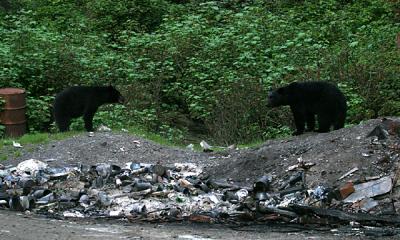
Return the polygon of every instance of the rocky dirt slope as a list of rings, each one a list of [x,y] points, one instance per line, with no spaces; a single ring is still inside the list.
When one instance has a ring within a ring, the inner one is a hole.
[[[248,185],[252,183],[256,178],[265,174],[271,174],[280,179],[291,174],[286,172],[290,166],[297,164],[299,160],[315,164],[307,173],[307,184],[312,187],[321,184],[334,185],[341,176],[354,168],[358,169],[350,179],[358,179],[361,177],[370,177],[384,175],[390,172],[395,167],[394,163],[399,160],[393,151],[398,145],[399,137],[391,137],[384,141],[374,141],[374,137],[366,137],[376,126],[381,124],[382,120],[376,119],[355,126],[342,129],[328,133],[310,133],[299,136],[278,140],[271,140],[266,142],[260,147],[241,152],[238,156],[231,159],[225,159],[209,171],[210,175],[220,178],[230,178]]]
[[[94,136],[90,137],[85,133],[66,139],[45,144],[32,146],[25,146],[20,149],[21,155],[16,158],[10,158],[1,164],[6,165],[16,165],[20,162],[32,158],[46,162],[54,166],[62,166],[79,163],[91,164],[104,163],[113,163],[121,166],[128,162],[149,163],[158,163],[167,165],[178,162],[188,162],[197,164],[204,167],[206,172],[214,179],[229,179],[241,185],[251,186],[254,181],[261,176],[269,174],[278,179],[283,179],[291,174],[286,171],[291,166],[297,164],[299,160],[316,164],[307,173],[307,184],[312,187],[321,184],[335,185],[338,178],[353,168],[359,168],[351,178],[379,176],[393,170],[393,157],[390,150],[396,143],[396,138],[392,137],[385,141],[372,143],[373,138],[367,136],[373,129],[381,123],[381,119],[374,119],[358,125],[326,133],[309,133],[299,136],[284,139],[270,140],[256,148],[236,150],[226,150],[221,152],[205,153],[165,146],[125,133],[101,132],[96,132]]]

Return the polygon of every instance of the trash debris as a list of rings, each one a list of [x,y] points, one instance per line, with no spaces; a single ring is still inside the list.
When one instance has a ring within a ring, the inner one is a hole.
[[[328,193],[327,189],[325,188],[327,187],[322,186],[318,186],[312,191],[311,192],[312,196],[317,199],[320,199],[321,200],[326,198]]]
[[[279,190],[282,190],[288,187],[288,186],[292,186],[298,182],[302,180],[304,185],[304,173],[303,171],[299,171],[293,175],[285,182],[279,188]]]
[[[12,194],[7,194],[0,195],[0,199],[9,202],[9,208],[19,211],[29,210],[39,213],[53,214],[69,218],[74,217],[79,218],[87,216],[128,217],[130,221],[134,219],[169,220],[186,219],[197,222],[222,222],[221,214],[233,215],[247,213],[236,210],[248,206],[244,209],[253,209],[263,214],[278,214],[287,218],[297,218],[299,214],[289,209],[294,204],[307,204],[309,198],[314,201],[326,201],[330,192],[330,188],[320,185],[307,192],[302,181],[305,172],[301,171],[294,174],[281,184],[278,192],[272,187],[273,179],[270,175],[260,177],[254,184],[252,188],[247,188],[225,181],[219,181],[200,178],[202,171],[199,167],[193,164],[175,164],[169,167],[157,164],[130,163],[122,168],[118,166],[104,163],[93,166],[86,166],[80,165],[75,167],[53,168],[40,161],[31,159],[20,163],[14,171],[3,170],[1,185],[7,183],[13,190]],[[366,212],[376,206],[373,200],[364,202],[361,209]],[[348,183],[349,187],[339,188],[342,199],[349,193],[352,185]],[[388,182],[383,179],[379,179],[383,185]],[[28,178],[22,176],[27,173]],[[300,186],[295,185],[300,182]]]
[[[34,175],[39,171],[43,170],[47,168],[48,164],[45,163],[35,159],[29,159],[18,164],[16,168],[17,171],[22,172],[29,173],[30,175]]]
[[[344,199],[354,192],[355,191],[354,184],[351,182],[347,182],[346,184],[339,189],[340,197],[336,199],[340,199],[340,200]]]
[[[235,144],[231,144],[233,145],[230,145],[226,148],[232,150],[237,149]]]
[[[388,138],[390,134],[391,135],[400,136],[400,121],[386,118],[383,118],[381,123],[372,130],[367,136],[367,138],[370,137],[377,137],[378,140],[384,140]]]
[[[13,147],[18,148],[22,148],[22,145],[20,143],[13,141]]]
[[[384,128],[380,125],[377,126],[366,136],[367,138],[372,137],[374,136],[378,138],[378,140],[383,140],[388,138],[389,132],[388,134],[387,130],[383,129]]]
[[[293,165],[288,167],[289,168],[285,171],[292,171],[300,169],[307,170],[316,165],[314,164],[316,163],[307,162],[303,161],[302,157],[298,158],[298,164]]]
[[[245,200],[249,193],[248,194],[248,190],[244,189],[241,189],[234,194],[236,195],[239,202],[243,202]]]
[[[84,218],[84,214],[81,213],[77,211],[72,212],[68,211],[65,211],[63,214],[64,217],[69,218]]]
[[[108,127],[103,125],[100,125],[97,130],[100,131],[106,132],[110,132],[111,130],[112,129]]]
[[[358,167],[356,167],[352,169],[346,173],[342,175],[339,179],[340,180],[341,180],[350,175],[359,170]]]
[[[376,196],[384,194],[390,192],[392,188],[392,179],[390,176],[386,176],[374,181],[370,181],[365,183],[354,185],[354,189],[355,189],[354,193],[353,193],[343,200],[344,202],[351,203],[362,200],[362,199]]]
[[[200,143],[200,145],[202,148],[204,152],[212,152],[213,150],[212,151],[212,146],[209,145],[206,141],[202,140]]]
[[[260,178],[254,183],[253,190],[256,192],[265,192],[269,190],[269,187],[271,183],[272,179],[272,177],[270,176],[264,176]]]
[[[194,150],[194,144],[189,144],[185,147],[188,149],[192,151]]]
[[[374,200],[371,198],[364,198],[364,199],[360,201],[361,209],[362,210],[365,212],[369,212],[370,210],[378,205],[378,202]]]

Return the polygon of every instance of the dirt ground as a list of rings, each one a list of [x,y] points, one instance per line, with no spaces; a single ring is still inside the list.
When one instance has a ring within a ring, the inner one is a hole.
[[[121,166],[127,162],[171,164],[176,162],[195,163],[204,168],[206,174],[215,179],[228,179],[240,185],[251,186],[256,179],[264,175],[269,174],[273,176],[276,184],[290,175],[286,170],[300,159],[316,164],[307,173],[306,180],[309,187],[320,185],[335,186],[348,180],[364,177],[382,176],[393,170],[393,164],[387,161],[389,157],[386,144],[371,144],[371,138],[366,137],[371,130],[380,123],[381,119],[374,119],[358,125],[327,133],[309,133],[299,136],[267,141],[262,145],[251,149],[227,150],[211,153],[196,152],[186,149],[181,149],[160,145],[144,139],[124,133],[106,132],[96,132],[92,138],[85,133],[66,139],[39,145],[25,146],[18,151],[22,152],[19,157],[1,161],[3,165],[16,165],[20,162],[32,158],[44,161],[53,166],[62,166],[80,163],[90,164],[107,163],[113,163]],[[306,232],[300,233],[296,231],[291,233],[265,230],[267,226],[249,231],[240,231],[219,225],[139,224],[92,222],[73,222],[45,219],[35,216],[26,215],[14,212],[0,211],[0,239],[105,239],[172,239],[318,239],[322,238],[331,239],[359,239],[355,236],[351,237],[342,235],[338,236],[328,231],[328,235],[318,233]],[[355,167],[359,169],[351,176],[338,181],[339,177]],[[10,154],[12,149],[2,149]]]
[[[279,140],[272,140],[265,142],[262,146],[242,152],[236,156],[230,159],[224,159],[215,167],[209,169],[210,175],[221,178],[230,178],[246,185],[250,185],[259,177],[266,174],[271,174],[277,179],[282,179],[286,175],[293,174],[287,171],[288,167],[297,164],[299,159],[316,164],[307,173],[307,186],[312,187],[319,185],[326,185],[331,186],[339,183],[337,180],[344,174],[357,166],[359,170],[355,172],[352,178],[357,180],[360,176],[369,177],[382,175],[387,173],[392,165],[388,164],[384,161],[387,156],[387,149],[381,145],[370,144],[372,139],[366,137],[376,126],[380,124],[381,120],[374,119],[353,127],[345,128],[327,133],[309,133],[302,135]]]
[[[147,239],[145,240],[164,239],[193,240],[211,240],[218,239],[222,240],[261,239],[281,240],[286,239],[300,240],[313,239],[323,239],[327,240],[340,239],[353,240],[366,239],[366,236],[355,236],[351,230],[345,231],[329,231],[323,232],[310,230],[306,231],[301,231],[295,227],[291,228],[285,228],[266,226],[254,226],[238,228],[232,228],[228,226],[203,224],[160,224],[138,223],[91,221],[68,221],[44,218],[37,216],[32,216],[25,214],[0,210],[0,239],[15,240],[34,240],[38,239],[45,240],[96,240],[105,239],[109,240],[128,239]],[[383,240],[388,239],[395,239],[392,237],[379,237]]]
[[[100,163],[107,163],[116,164],[122,166],[127,162],[148,163],[160,163],[166,165],[178,162],[203,163],[215,162],[215,160],[211,161],[208,154],[160,145],[151,141],[122,132],[118,133],[112,132],[95,132],[91,138],[86,132],[60,141],[53,141],[47,144],[39,145],[25,146],[22,148],[18,149],[22,154],[16,158],[11,158],[1,163],[5,165],[10,164],[15,165],[22,161],[32,158],[47,162],[53,166],[62,166],[79,163],[94,165]]]

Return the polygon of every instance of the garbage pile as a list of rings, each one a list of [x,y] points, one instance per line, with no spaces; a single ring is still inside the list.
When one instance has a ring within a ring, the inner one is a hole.
[[[342,221],[350,221],[392,223],[400,224],[400,216],[385,217],[342,212],[336,209],[345,208],[346,204],[357,204],[360,211],[366,213],[381,203],[372,198],[392,191],[392,175],[358,184],[348,183],[336,190],[321,186],[308,190],[305,184],[306,171],[313,164],[301,162],[291,169],[295,173],[286,181],[277,181],[281,184],[277,191],[270,187],[274,179],[270,176],[263,176],[250,187],[241,187],[225,181],[215,181],[202,174],[201,169],[193,164],[178,164],[168,167],[157,164],[130,163],[123,167],[107,164],[92,166],[81,165],[72,167],[54,168],[41,161],[30,159],[19,164],[18,166],[0,170],[0,207],[20,211],[30,211],[62,217],[100,217],[127,218],[131,220],[162,221],[173,221],[188,220],[198,222],[219,222],[260,220],[279,220],[286,222],[310,223],[314,221],[329,224],[329,218]],[[328,210],[334,201],[335,210]]]
[[[311,162],[305,162],[300,157],[298,163],[288,168],[286,176],[265,175],[256,180],[252,186],[240,186],[229,180],[220,180],[203,172],[201,167],[190,163],[176,163],[169,166],[132,162],[122,166],[104,163],[91,166],[83,164],[63,167],[50,167],[47,163],[33,159],[24,161],[15,166],[0,167],[0,208],[18,211],[26,211],[64,218],[122,218],[131,221],[148,221],[152,222],[175,221],[218,223],[273,222],[328,225],[349,224],[353,226],[400,226],[400,217],[396,211],[399,196],[395,189],[399,184],[400,170],[399,166],[400,144],[391,146],[387,146],[390,161],[394,167],[384,175],[376,176],[365,176],[360,179],[348,181],[351,175],[359,170],[355,167],[337,179],[342,183],[334,187],[321,185],[312,188],[307,185],[307,173],[315,164]],[[384,127],[378,127],[370,135],[373,144],[399,132],[393,131],[386,131]]]

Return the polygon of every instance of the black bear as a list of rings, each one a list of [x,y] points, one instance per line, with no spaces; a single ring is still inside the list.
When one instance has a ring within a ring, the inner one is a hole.
[[[318,132],[329,132],[331,125],[336,130],[344,127],[347,108],[346,99],[343,93],[334,85],[326,82],[318,81],[311,81],[309,82],[294,82],[286,86],[282,87],[270,92],[268,95],[268,105],[274,107],[286,105],[290,106],[294,119],[297,131],[293,135],[299,135],[303,133],[305,128],[305,123],[307,123],[307,131],[314,131],[315,125],[315,114],[317,117],[319,127]]]
[[[111,86],[103,87],[75,86],[65,89],[57,94],[53,106],[53,111],[56,124],[61,132],[68,131],[69,129],[71,119],[83,116],[86,131],[93,131],[93,118],[99,106],[108,103],[123,103],[124,99],[118,90]]]

